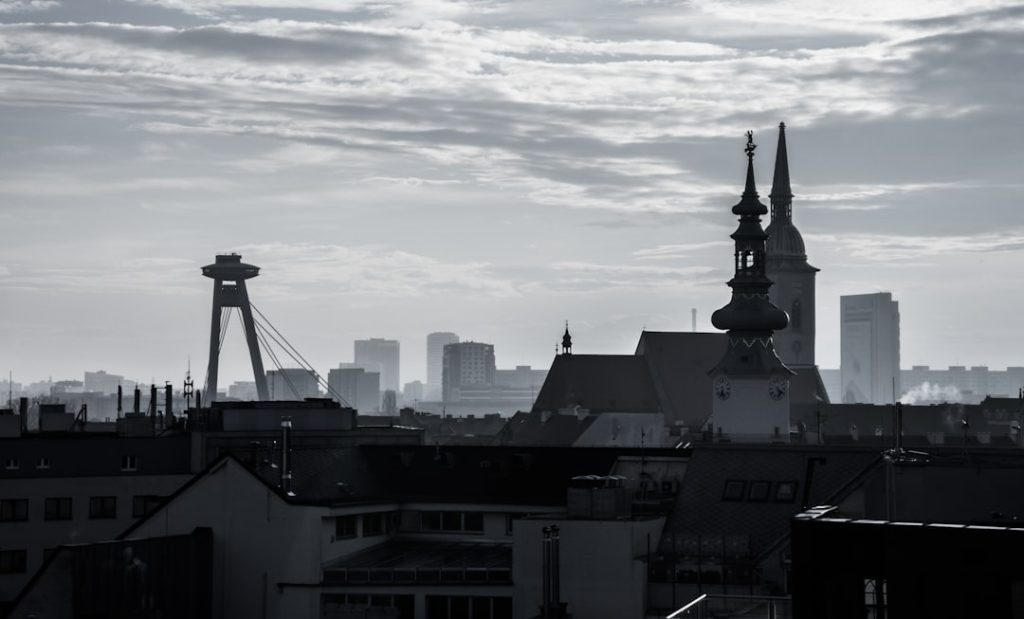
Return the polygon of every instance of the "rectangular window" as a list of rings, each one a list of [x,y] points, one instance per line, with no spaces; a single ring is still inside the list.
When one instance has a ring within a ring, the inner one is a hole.
[[[423,511],[421,515],[421,530],[428,531],[459,532],[483,532],[483,516],[482,512],[438,511]]]
[[[151,513],[160,505],[162,498],[158,495],[135,495],[133,498],[133,503],[132,516],[137,518],[146,516]]]
[[[362,536],[369,536],[385,535],[390,533],[392,529],[392,513],[386,512],[377,512],[362,515]]]
[[[44,500],[44,520],[72,520],[72,499],[69,497],[51,497]]]
[[[335,539],[344,539],[356,537],[357,531],[357,515],[346,515],[344,516],[339,516],[335,518]]]
[[[726,480],[725,487],[723,493],[723,500],[728,501],[742,501],[744,497],[746,488],[746,482],[739,480]]]
[[[791,503],[795,501],[796,492],[797,486],[797,482],[779,482],[776,487],[775,498],[775,502],[782,502]]]
[[[101,496],[99,497],[91,497],[89,505],[89,519],[111,519],[116,518],[116,497],[110,496]]]
[[[429,531],[437,531],[441,530],[441,513],[434,511],[425,511],[421,513],[421,529]]]
[[[442,530],[449,531],[462,531],[462,512],[441,512]]]
[[[4,550],[0,552],[0,573],[4,574],[25,573],[27,570],[27,550]]]
[[[764,502],[768,500],[770,491],[770,482],[764,481],[752,481],[749,488],[748,500],[754,502]]]
[[[472,532],[483,532],[483,514],[480,512],[465,512],[464,517],[464,530]]]
[[[5,499],[0,501],[0,522],[10,522],[27,521],[28,517],[28,499]]]
[[[121,471],[138,471],[138,457],[135,455],[122,455],[121,462]]]

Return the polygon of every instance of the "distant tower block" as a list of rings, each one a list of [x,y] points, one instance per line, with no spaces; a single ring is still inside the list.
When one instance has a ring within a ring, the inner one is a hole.
[[[216,263],[202,267],[203,275],[214,280],[214,284],[207,388],[208,402],[213,402],[217,396],[219,352],[222,326],[221,322],[222,308],[236,307],[240,309],[259,399],[264,400],[270,399],[251,308],[246,287],[245,280],[259,276],[259,267],[240,262],[242,257],[234,253],[229,255],[216,255]]]

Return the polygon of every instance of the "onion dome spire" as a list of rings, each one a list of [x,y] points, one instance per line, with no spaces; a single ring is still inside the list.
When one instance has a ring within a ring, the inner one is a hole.
[[[735,243],[735,274],[728,284],[732,290],[732,298],[728,304],[713,313],[712,322],[716,328],[729,331],[730,350],[716,368],[729,373],[751,373],[758,374],[785,367],[775,354],[772,342],[773,331],[784,329],[789,321],[787,314],[769,301],[768,292],[772,283],[766,274],[766,244],[768,236],[761,224],[761,217],[769,211],[758,198],[753,168],[755,145],[752,132],[746,132],[747,143],[744,149],[748,159],[745,188],[739,203],[732,207],[732,213],[739,215],[739,225],[731,236]],[[756,346],[764,354],[750,355],[733,354],[741,342],[747,350]]]

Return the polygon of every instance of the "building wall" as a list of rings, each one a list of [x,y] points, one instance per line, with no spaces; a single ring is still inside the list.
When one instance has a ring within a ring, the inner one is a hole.
[[[380,390],[390,389],[398,392],[401,386],[400,377],[400,341],[380,338],[373,338],[366,340],[354,340],[354,363],[366,367],[379,367],[380,375]]]
[[[900,394],[900,340],[898,303],[892,300],[892,293],[841,296],[841,360],[842,402],[883,404],[892,402],[894,398],[893,380],[895,379],[895,394]]]
[[[363,368],[349,367],[343,367],[330,370],[328,374],[328,385],[346,400],[348,404],[363,414],[379,411],[381,395],[380,384],[380,373],[367,371]]]
[[[464,387],[488,387],[494,385],[496,368],[493,345],[479,342],[463,342],[444,346],[443,381],[442,397],[444,401],[458,402],[460,398],[460,390]]]
[[[514,542],[513,569],[514,591],[514,618],[529,619],[537,615],[542,596],[542,529],[555,524],[560,528],[561,601],[568,603],[568,612],[575,617],[614,617],[618,619],[644,619],[647,607],[647,571],[645,559],[648,549],[656,547],[664,526],[664,518],[637,520],[581,520],[532,518],[515,521],[513,534]]]
[[[427,335],[427,377],[425,399],[430,400],[440,400],[442,396],[443,366],[444,350],[445,345],[459,342],[459,335],[449,332],[436,332]]]
[[[783,362],[788,365],[815,365],[816,314],[815,291],[815,278],[816,272],[803,261],[795,262],[791,259],[774,258],[769,255],[766,264],[767,275],[775,284],[769,289],[769,301],[789,314],[790,320],[786,328],[775,332],[773,336],[776,351]]]
[[[190,479],[192,475],[123,475],[106,476],[4,479],[0,485],[0,500],[28,500],[27,521],[0,522],[0,550],[26,550],[26,570],[22,573],[0,574],[0,600],[11,600],[42,564],[47,552],[63,544],[85,543],[113,539],[139,518],[133,514],[133,499],[137,496],[169,496]],[[46,498],[71,498],[71,520],[45,520]],[[90,498],[111,496],[116,498],[116,515],[112,518],[90,518]]]
[[[315,398],[320,396],[319,382],[309,372],[300,368],[284,368],[280,370],[273,370],[267,371],[267,382],[272,400],[282,401],[295,400],[302,400],[306,398]]]

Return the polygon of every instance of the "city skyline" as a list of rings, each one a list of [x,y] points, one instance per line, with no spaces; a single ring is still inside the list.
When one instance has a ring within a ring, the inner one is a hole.
[[[378,335],[403,342],[402,377],[424,380],[425,334],[444,328],[495,345],[499,366],[548,367],[566,318],[579,353],[628,353],[641,329],[690,331],[690,307],[698,308],[698,330],[710,331],[710,313],[727,297],[729,209],[741,190],[734,146],[748,128],[762,148],[755,164],[765,199],[777,122],[787,121],[796,220],[818,274],[818,360],[821,367],[839,366],[839,296],[889,291],[901,300],[902,365],[1019,365],[1005,331],[1023,294],[1018,270],[993,268],[1019,260],[1024,237],[1018,174],[1020,63],[1004,52],[1020,43],[1020,8],[987,3],[879,4],[861,9],[788,2],[738,9],[712,3],[603,4],[600,12],[573,5],[427,3],[375,4],[318,2],[301,11],[271,0],[150,0],[143,2],[5,2],[0,5],[0,69],[4,74],[0,187],[7,244],[0,251],[0,335],[6,341],[0,361],[22,383],[100,368],[178,382],[191,355],[193,376],[204,373],[211,289],[198,270],[218,253],[236,251],[263,270],[250,287],[251,298],[320,371],[336,366],[356,339]],[[240,331],[233,324],[224,348],[221,384],[251,379]]]

